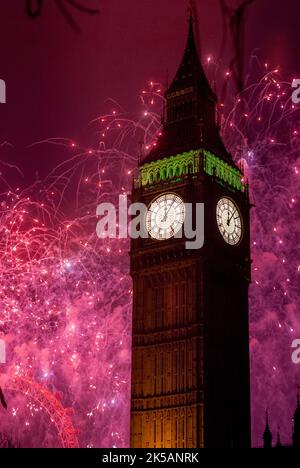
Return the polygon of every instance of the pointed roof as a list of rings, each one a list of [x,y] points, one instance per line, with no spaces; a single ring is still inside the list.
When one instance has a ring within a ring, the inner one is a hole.
[[[162,132],[148,154],[144,158],[142,164],[150,163],[160,159],[192,150],[204,149],[216,154],[227,163],[236,168],[231,156],[226,149],[220,135],[218,122],[216,120],[217,99],[207,79],[198,53],[194,31],[194,17],[191,8],[190,13],[187,42],[181,62],[174,79],[165,94],[166,101]]]
[[[183,57],[174,79],[171,85],[166,92],[166,96],[167,96],[179,90],[181,90],[193,85],[197,87],[199,94],[207,97],[211,97],[215,102],[217,101],[216,97],[209,84],[202,66],[197,47],[194,31],[194,22],[195,22],[192,11],[189,20],[189,29],[187,41]]]

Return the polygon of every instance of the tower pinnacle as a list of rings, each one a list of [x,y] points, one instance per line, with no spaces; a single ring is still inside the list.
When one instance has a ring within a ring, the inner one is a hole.
[[[193,0],[189,0],[189,6],[188,10],[189,14],[189,20],[188,20],[190,24],[194,24],[195,20],[194,15],[194,9]]]
[[[282,448],[281,440],[280,435],[280,428],[278,425],[277,437],[277,441],[275,447],[276,448]]]
[[[165,112],[162,133],[155,146],[148,155],[144,162],[148,163],[170,156],[182,153],[191,150],[204,149],[218,155],[229,164],[233,164],[232,158],[228,153],[220,137],[218,125],[216,121],[217,98],[207,78],[199,56],[194,29],[195,18],[193,2],[190,0],[187,40],[183,55],[175,77],[165,93]]]
[[[264,448],[272,448],[272,434],[270,430],[269,423],[269,419],[268,410],[266,410],[266,422],[265,429],[263,434]]]

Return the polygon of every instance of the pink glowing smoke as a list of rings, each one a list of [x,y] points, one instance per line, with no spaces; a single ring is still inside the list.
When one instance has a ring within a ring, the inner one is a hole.
[[[98,148],[80,148],[77,143],[55,138],[38,144],[55,144],[65,149],[68,159],[43,181],[24,189],[5,188],[0,201],[0,338],[6,341],[7,363],[0,366],[1,380],[9,406],[6,414],[1,408],[1,431],[20,441],[21,446],[61,446],[61,440],[44,409],[30,398],[4,387],[6,379],[15,376],[29,376],[59,397],[63,406],[73,410],[72,419],[81,447],[127,447],[129,440],[131,317],[131,281],[129,275],[128,241],[119,239],[102,241],[96,237],[96,206],[102,201],[116,202],[119,194],[130,193],[132,180],[140,151],[147,151],[156,140],[160,125],[159,111],[162,101],[160,85],[153,83],[142,94],[141,114],[137,117],[131,118],[116,105],[112,111],[96,120],[99,137]],[[300,338],[300,326],[297,302],[299,296],[297,252],[297,233],[299,229],[299,162],[298,109],[292,107],[290,85],[282,83],[275,72],[266,74],[260,82],[251,86],[239,98],[223,122],[222,136],[237,162],[242,163],[250,182],[252,202],[256,205],[252,212],[252,234],[253,282],[250,299],[253,426],[254,445],[259,445],[263,428],[265,407],[269,408],[273,430],[280,424],[284,441],[290,440],[292,414],[295,404],[295,385],[300,369],[291,362],[291,343],[294,338]],[[67,218],[64,204],[69,190],[76,194],[72,217]],[[6,180],[13,169],[3,165],[1,177]]]
[[[292,363],[292,341],[300,338],[299,291],[299,235],[300,221],[299,217],[300,159],[299,155],[300,145],[300,108],[293,104],[291,83],[279,81],[279,70],[272,70],[264,75],[260,82],[250,85],[236,101],[233,109],[228,115],[223,127],[224,138],[236,161],[244,166],[245,173],[250,180],[251,200],[253,204],[251,225],[252,231],[252,285],[250,289],[250,329],[253,446],[261,446],[265,420],[265,412],[268,408],[274,439],[280,427],[282,442],[291,444],[292,418],[296,405],[296,392],[300,377],[300,366]]]

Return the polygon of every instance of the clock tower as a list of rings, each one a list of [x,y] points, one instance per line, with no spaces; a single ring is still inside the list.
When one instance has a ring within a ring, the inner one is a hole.
[[[165,95],[166,109],[162,133],[156,145],[140,165],[138,178],[134,182],[132,201],[147,204],[148,210],[145,223],[149,238],[133,240],[131,248],[131,273],[133,281],[133,316],[131,418],[131,447],[138,448],[237,448],[250,447],[250,392],[249,369],[248,290],[250,282],[250,248],[248,187],[243,182],[243,175],[224,146],[216,120],[217,101],[206,77],[200,61],[194,36],[193,19],[191,14],[187,43],[182,61],[175,78]],[[187,249],[185,238],[177,235],[184,224],[186,215],[186,204],[193,206],[194,214],[197,203],[204,203],[204,246],[198,249]]]

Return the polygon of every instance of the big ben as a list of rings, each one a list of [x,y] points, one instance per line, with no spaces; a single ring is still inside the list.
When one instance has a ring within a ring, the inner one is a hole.
[[[250,206],[247,186],[244,182],[243,175],[222,142],[216,117],[217,99],[205,75],[199,56],[194,35],[193,18],[191,14],[187,42],[182,61],[174,80],[165,93],[166,107],[162,133],[156,145],[139,166],[139,174],[133,189],[132,201],[143,203],[149,208],[144,220],[148,238],[133,240],[131,248],[131,274],[133,282],[132,365],[131,413],[131,448],[246,448],[251,446],[250,424],[249,332],[248,323],[248,290],[251,279],[249,216]],[[204,245],[197,249],[187,248],[186,237],[177,235],[185,221],[187,204],[194,207],[201,203],[204,207]]]

